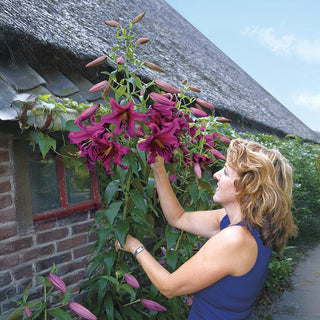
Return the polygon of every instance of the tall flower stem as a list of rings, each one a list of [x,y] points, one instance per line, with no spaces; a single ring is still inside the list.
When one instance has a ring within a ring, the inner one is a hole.
[[[128,172],[127,174],[128,178],[125,190],[125,203],[123,213],[123,220],[125,220],[127,215],[128,207],[129,195],[130,197],[131,177],[132,171],[131,167],[128,168]]]

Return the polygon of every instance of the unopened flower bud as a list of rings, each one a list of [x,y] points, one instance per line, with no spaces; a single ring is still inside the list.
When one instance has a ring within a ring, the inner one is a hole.
[[[215,158],[220,159],[225,161],[226,159],[226,157],[221,153],[217,150],[213,148],[209,150],[211,151],[210,152],[214,155]]]
[[[230,122],[233,120],[226,118],[219,118],[217,119],[216,120],[216,121],[222,123]]]
[[[190,110],[192,113],[193,114],[198,117],[207,117],[208,115],[207,113],[202,110],[200,110],[196,108],[191,107]]]
[[[122,65],[126,62],[125,61],[123,57],[121,56],[119,57],[118,57],[116,61],[118,63],[116,64]]]
[[[97,66],[103,63],[107,58],[107,56],[103,55],[105,56],[102,56],[92,61],[85,66],[86,67],[92,67]]]
[[[105,24],[112,27],[120,27],[120,23],[119,23],[116,21],[105,21]]]
[[[160,80],[154,79],[155,84],[161,89],[167,92],[174,93],[180,93],[182,92],[178,89],[165,82]]]
[[[197,103],[206,108],[210,109],[214,109],[214,106],[206,101],[202,99],[198,98],[196,100]]]
[[[95,85],[89,89],[89,93],[90,91],[91,93],[105,90],[109,85],[108,81],[105,80],[105,81],[100,82]]]
[[[230,144],[231,140],[228,138],[224,136],[219,136],[218,138],[219,140],[228,144]]]
[[[136,42],[136,44],[143,44],[149,42],[150,39],[145,37],[141,37],[143,38],[139,38]]]
[[[97,317],[93,314],[86,308],[80,304],[75,302],[70,302],[69,305],[70,309],[72,309],[75,313],[81,317],[82,317],[89,320],[97,320]]]
[[[32,312],[30,308],[26,306],[24,309],[24,313],[25,313],[27,317],[31,317],[32,316]]]
[[[154,301],[147,299],[142,299],[140,300],[143,305],[147,308],[153,310],[163,312],[167,311],[167,309]]]
[[[133,275],[126,273],[125,272],[124,277],[125,279],[129,286],[130,285],[132,287],[136,289],[139,289],[140,287],[139,283]]]
[[[204,110],[203,109],[199,104],[195,103],[196,108],[200,110]]]
[[[133,25],[134,24],[138,22],[144,17],[146,12],[143,12],[141,13],[135,17],[132,21]]]
[[[202,91],[198,88],[193,86],[189,86],[189,89],[194,92],[200,92]]]
[[[147,61],[146,62],[145,60],[144,65],[150,69],[154,70],[155,71],[164,73],[165,72],[164,69],[163,69],[155,64]]]
[[[49,281],[53,286],[53,287],[62,292],[65,293],[67,292],[67,289],[65,284],[61,278],[54,274],[50,272],[48,279]]]
[[[184,85],[186,85],[187,84],[187,80],[185,79],[180,82]]]

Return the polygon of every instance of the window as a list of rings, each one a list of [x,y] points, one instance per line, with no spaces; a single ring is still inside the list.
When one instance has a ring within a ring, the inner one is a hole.
[[[73,169],[64,167],[63,158],[59,155],[53,154],[49,154],[43,159],[40,153],[34,152],[29,153],[29,170],[32,202],[33,220],[38,221],[54,217],[58,217],[72,213],[96,208],[100,205],[98,191],[98,186],[96,174],[82,167],[77,167]]]

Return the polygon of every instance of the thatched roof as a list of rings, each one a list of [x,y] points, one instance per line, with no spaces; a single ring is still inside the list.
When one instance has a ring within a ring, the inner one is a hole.
[[[137,15],[145,10],[146,15],[134,28],[140,37],[148,37],[152,40],[148,44],[139,47],[139,51],[145,59],[163,67],[167,72],[161,75],[146,69],[142,75],[147,78],[154,76],[178,87],[182,79],[188,79],[188,83],[201,88],[202,92],[197,95],[215,105],[217,114],[228,116],[236,122],[240,119],[241,123],[265,132],[281,135],[291,134],[320,143],[320,134],[311,130],[204,36],[163,0],[152,0],[148,1],[138,0],[73,0],[63,1],[41,0],[25,0],[22,7],[20,0],[2,0],[0,4],[0,53],[25,61],[37,70],[43,66],[53,65],[66,74],[72,70],[84,74],[91,82],[100,77],[100,72],[86,70],[83,66],[88,62],[108,51],[115,43],[115,29],[105,25],[104,20],[115,20],[125,25]]]

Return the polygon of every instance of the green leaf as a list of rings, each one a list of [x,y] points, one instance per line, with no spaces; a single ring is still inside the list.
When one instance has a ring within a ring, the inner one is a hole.
[[[104,305],[108,320],[114,320],[114,306],[112,296],[108,293],[106,296]]]
[[[99,309],[100,309],[102,302],[105,297],[107,290],[108,281],[107,280],[102,278],[98,280],[98,291],[97,302],[96,302]]]
[[[78,132],[82,130],[75,124],[74,125],[74,120],[68,120],[65,125],[66,130],[71,131],[69,132],[76,131]]]
[[[172,270],[174,270],[176,266],[178,258],[178,253],[175,251],[171,250],[167,250],[166,253],[166,258],[168,266],[171,267]]]
[[[103,255],[100,255],[96,257],[92,260],[94,262],[91,265],[90,269],[89,270],[89,277],[91,276],[101,262],[103,258]]]
[[[188,187],[188,189],[192,198],[195,204],[196,202],[197,204],[198,196],[198,184],[194,183],[196,184],[190,184]]]
[[[119,220],[119,221],[116,228],[116,234],[117,238],[119,241],[121,246],[123,246],[125,241],[125,239],[130,227],[129,222],[128,220]]]
[[[126,90],[127,90],[126,86],[121,86],[120,88],[115,91],[115,97],[116,101],[119,101],[120,97],[124,96],[127,97]]]
[[[107,229],[100,229],[96,230],[96,234],[98,235],[98,246],[96,250],[96,254],[97,256],[105,244],[107,238],[110,233],[110,228],[105,228]]]
[[[103,262],[107,272],[109,275],[111,272],[111,270],[115,262],[116,258],[116,252],[113,250],[109,250],[104,256]]]
[[[64,297],[62,303],[62,304],[66,304],[69,300],[71,294],[71,290],[68,286],[67,291],[64,295]]]
[[[167,235],[166,237],[167,241],[167,250],[169,250],[174,247],[174,243],[175,244],[180,233],[179,231],[174,230],[170,230]]]
[[[60,309],[51,309],[53,310],[48,310],[48,314],[49,314],[59,320],[72,320],[72,317],[66,312]]]
[[[131,197],[136,207],[141,210],[145,213],[147,212],[147,207],[146,202],[144,198],[143,193],[142,193],[137,190],[132,190],[131,195]]]
[[[123,202],[124,201],[117,201],[112,203],[111,203],[109,207],[105,210],[106,214],[106,216],[110,225],[112,225],[115,218],[118,214],[120,209]]]
[[[117,185],[113,182],[115,181],[111,181],[106,188],[105,191],[104,195],[105,205],[108,206],[112,200],[115,194],[118,190]]]
[[[41,132],[36,132],[35,136],[39,145],[40,150],[43,157],[44,158],[49,151],[52,146],[53,150],[56,150],[56,140],[52,138],[47,134],[45,134]]]
[[[132,84],[133,88],[132,91],[135,91],[136,89],[137,83],[135,78],[133,77],[132,77],[127,80],[127,81]]]
[[[135,299],[136,295],[136,291],[129,285],[125,283],[120,285],[120,289],[124,290],[129,293],[131,297],[131,301],[133,301]]]

